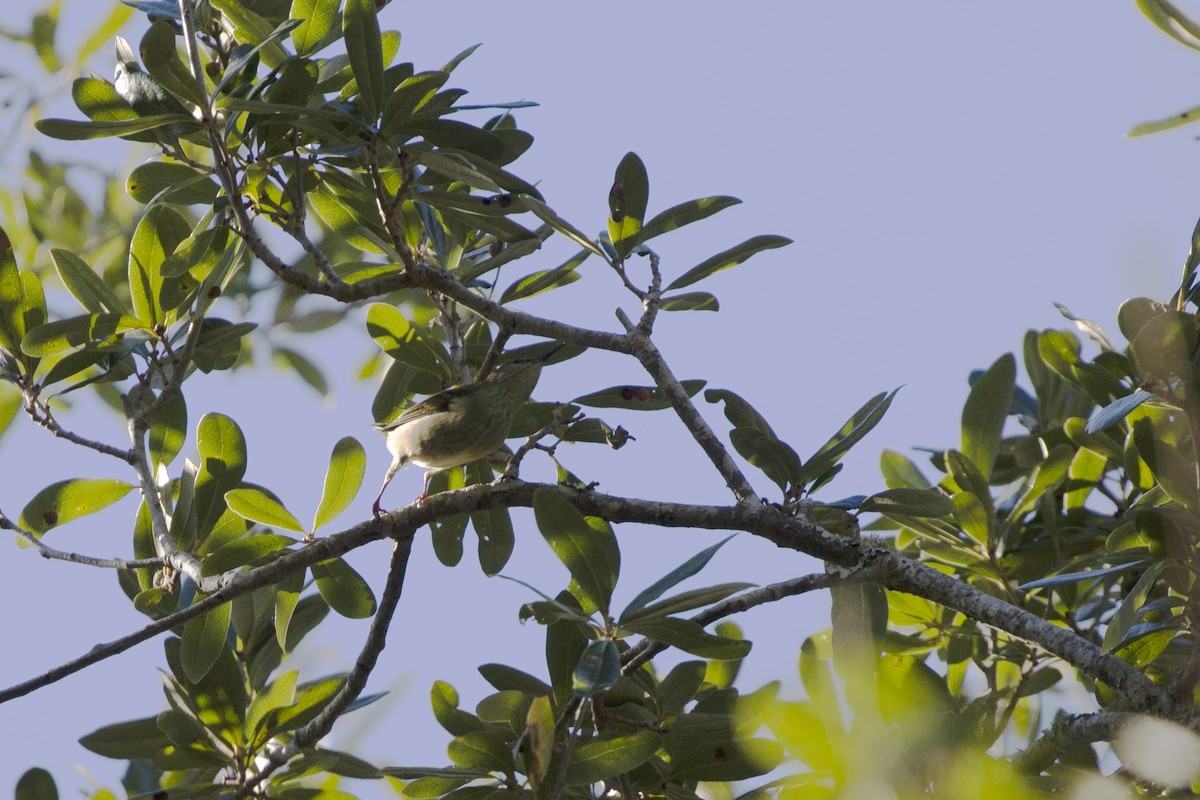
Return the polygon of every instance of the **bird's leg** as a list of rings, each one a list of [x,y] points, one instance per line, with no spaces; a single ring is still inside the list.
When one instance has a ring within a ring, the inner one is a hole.
[[[431,470],[426,471],[424,478],[423,488],[422,493],[417,497],[417,502],[421,502],[427,498],[430,483],[432,476],[439,470]]]
[[[380,517],[382,513],[381,502],[384,492],[397,471],[405,463],[400,459],[394,459],[388,469],[381,487],[373,505],[373,514],[376,518]]]

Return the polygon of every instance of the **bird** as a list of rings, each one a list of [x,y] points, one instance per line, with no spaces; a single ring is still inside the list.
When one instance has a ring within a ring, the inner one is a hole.
[[[142,68],[134,51],[127,40],[118,35],[115,39],[116,64],[114,75],[114,87],[118,95],[124,98],[139,116],[149,116],[165,114],[178,114],[191,115],[179,100],[170,94],[148,74]]]
[[[393,421],[373,426],[384,434],[392,460],[373,506],[374,517],[380,517],[383,494],[396,472],[410,461],[426,469],[423,491],[417,500],[423,500],[427,495],[430,478],[438,471],[463,465],[492,453],[501,447],[516,416],[531,395],[546,361],[565,345],[560,344],[543,355],[525,359],[515,359],[502,365],[481,380],[443,390],[410,407]]]

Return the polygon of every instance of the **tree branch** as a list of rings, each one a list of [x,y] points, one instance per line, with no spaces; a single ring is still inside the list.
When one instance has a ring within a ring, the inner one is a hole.
[[[619,308],[616,314],[626,329],[631,352],[653,378],[657,387],[668,397],[681,420],[724,479],[739,503],[757,503],[757,495],[742,472],[693,403],[651,339],[637,328]]]
[[[1094,742],[1114,740],[1121,728],[1140,715],[1129,712],[1101,712],[1081,715],[1059,714],[1050,728],[1026,750],[1015,757],[1015,764],[1019,770],[1027,774],[1038,775],[1063,754],[1065,749],[1073,745],[1089,745]]]
[[[861,570],[836,573],[815,573],[749,590],[726,599],[692,616],[689,620],[704,626],[735,613],[744,612],[756,606],[816,590],[834,587],[864,580],[864,574]],[[669,648],[669,645],[645,637],[622,655],[622,674],[629,675],[655,656]]]
[[[163,563],[161,559],[144,559],[138,560],[98,558],[59,550],[49,547],[38,537],[31,532],[22,528],[0,511],[0,529],[11,530],[28,545],[34,548],[43,558],[67,561],[96,567],[126,570],[161,567]]]
[[[244,797],[270,775],[304,750],[315,745],[331,730],[335,722],[360,695],[386,643],[386,635],[401,595],[416,528],[395,538],[386,584],[368,634],[354,666],[337,694],[311,721],[296,731],[290,743],[268,754],[269,763],[250,780],[239,787],[236,798]]]

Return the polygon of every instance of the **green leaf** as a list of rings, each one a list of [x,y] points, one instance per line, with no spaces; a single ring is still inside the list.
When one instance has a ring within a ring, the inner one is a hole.
[[[624,610],[619,618],[623,621],[635,615],[666,592],[686,579],[695,575],[705,567],[720,548],[724,546],[734,536],[729,536],[697,553],[664,576],[637,594]]]
[[[221,187],[207,174],[185,164],[152,161],[140,165],[131,172],[126,182],[126,190],[133,199],[142,204],[147,204],[160,196],[162,202],[190,205],[198,204],[211,205],[216,199]]]
[[[130,246],[129,267],[130,290],[133,298],[133,309],[136,316],[151,323],[168,323],[172,321],[164,316],[160,297],[163,285],[162,263],[191,233],[191,226],[179,212],[170,207],[156,205],[149,208],[136,227]]]
[[[665,394],[655,387],[639,386],[615,386],[576,398],[571,403],[598,408],[621,408],[633,410],[650,411],[666,409],[671,407],[671,401]],[[705,380],[685,380],[680,382],[687,396],[693,396],[706,384]]]
[[[533,502],[536,521],[540,531],[555,554],[566,567],[586,598],[606,616],[619,571],[619,549],[610,530],[598,530],[589,525],[587,519],[564,497],[553,489],[543,488],[535,492]]]
[[[187,427],[187,413],[184,394],[177,392],[161,406],[151,422],[149,433],[149,447],[152,469],[161,464],[165,466],[170,464],[180,451],[186,439]]]
[[[650,604],[633,613],[622,613],[620,624],[635,624],[642,620],[676,614],[717,603],[738,592],[754,587],[756,584],[740,582],[731,582],[682,592],[655,603]]]
[[[100,276],[81,258],[69,251],[61,248],[51,248],[50,253],[51,259],[62,282],[75,299],[88,311],[94,313],[120,313],[128,310],[126,306]]]
[[[1141,607],[1163,571],[1169,564],[1165,561],[1159,561],[1149,564],[1136,583],[1122,602],[1116,613],[1110,621],[1105,631],[1101,648],[1101,655],[1110,653],[1124,642],[1128,633],[1138,620]]]
[[[52,528],[100,510],[120,500],[134,488],[131,484],[111,479],[93,479],[77,478],[54,483],[38,492],[27,504],[22,511],[18,521],[19,526],[39,536]]]
[[[1010,353],[1001,357],[973,384],[962,414],[962,451],[979,469],[989,481],[999,449],[1003,425],[1011,409],[1015,388],[1015,357]]]
[[[197,683],[204,679],[225,648],[232,607],[230,603],[224,603],[207,613],[188,621],[184,626],[180,651],[180,657],[183,671],[189,681]]]
[[[344,11],[343,26],[347,52],[363,106],[364,116],[372,123],[379,119],[384,100],[384,64],[382,38],[376,12],[375,0],[347,0]]]
[[[758,430],[772,437],[777,438],[773,430],[765,418],[744,399],[732,391],[723,389],[707,389],[704,395],[706,402],[713,403],[724,402],[724,412],[727,419],[732,423],[735,428],[749,428]]]
[[[640,244],[660,235],[706,218],[724,209],[742,203],[739,199],[728,196],[713,196],[680,203],[658,214],[645,224],[641,232],[636,238],[636,242]]]
[[[38,356],[56,355],[73,349],[93,344],[99,344],[118,334],[134,330],[146,330],[146,323],[128,315],[113,313],[100,313],[79,316],[47,323],[30,330],[21,341],[21,350],[29,355]]]
[[[1200,50],[1200,27],[1173,5],[1165,0],[1137,0],[1137,6],[1148,19],[1163,32],[1180,43],[1190,48]]]
[[[292,369],[304,382],[324,398],[329,396],[329,385],[320,369],[316,364],[301,353],[290,348],[275,345],[272,350],[272,360],[276,365]]]
[[[472,512],[470,516],[471,523],[478,537],[478,557],[481,568],[485,575],[492,576],[498,574],[508,562],[515,546],[515,536],[508,508],[492,508]]]
[[[530,696],[547,695],[552,694],[552,688],[543,681],[528,673],[502,664],[491,663],[478,666],[478,670],[483,678],[498,691],[516,690]]]
[[[561,265],[550,270],[544,270],[532,273],[511,284],[502,294],[500,303],[505,304],[516,300],[534,296],[543,292],[573,283],[581,278],[576,270],[591,253],[587,250],[581,250]]]
[[[277,527],[301,532],[305,532],[303,527],[299,522],[283,505],[276,497],[262,489],[242,487],[227,491],[224,496],[228,508],[245,519],[271,527]]]
[[[629,735],[602,734],[575,747],[566,766],[565,783],[571,786],[583,786],[614,778],[632,771],[648,761],[660,747],[661,741],[658,734],[644,730]]]
[[[759,469],[782,490],[786,491],[788,487],[801,484],[802,464],[797,454],[789,445],[756,428],[735,428],[730,433],[730,439],[736,451],[751,464]]]
[[[493,771],[509,774],[513,771],[513,758],[511,750],[503,738],[495,732],[479,730],[467,733],[457,737],[448,744],[447,751],[452,762],[458,767],[492,772]]]
[[[749,641],[720,636],[706,632],[700,624],[690,620],[666,617],[641,619],[627,625],[630,629],[639,634],[692,654],[711,659],[722,660],[735,660],[743,658],[750,652],[751,645]]]
[[[876,426],[885,414],[898,390],[887,393],[880,393],[869,400],[803,465],[797,484],[804,485],[817,480],[840,461],[843,456],[859,441]]]
[[[635,153],[629,152],[622,159],[617,168],[608,199],[610,211],[608,226],[610,239],[622,259],[627,256],[638,239],[645,216],[648,200],[648,176],[643,162]]]
[[[751,238],[734,247],[713,256],[689,270],[669,284],[665,289],[668,291],[690,285],[711,275],[742,263],[754,255],[765,250],[777,248],[790,244],[792,240],[786,237],[775,235],[760,235]]]
[[[282,651],[289,652],[291,648],[288,635],[292,619],[300,598],[300,594],[304,587],[305,575],[305,570],[301,569],[286,575],[275,583],[274,624],[277,643]],[[323,599],[320,604],[325,605]]]
[[[340,4],[339,0],[293,0],[289,18],[301,20],[301,24],[292,30],[291,36],[297,55],[306,56],[317,52],[336,39],[341,20]]]
[[[615,642],[609,639],[601,639],[587,644],[573,671],[572,682],[573,693],[577,697],[588,697],[605,691],[613,686],[620,677],[620,656]]]
[[[921,489],[915,488],[899,487],[880,492],[867,498],[859,507],[860,512],[876,512],[892,517],[905,516],[909,517],[942,518],[954,513],[954,503],[941,489],[931,488]]]
[[[20,346],[22,339],[26,332],[23,322],[24,316],[23,310],[24,306],[23,287],[20,271],[16,262],[12,244],[6,233],[0,228],[0,348],[18,357],[21,355]]]
[[[312,530],[314,531],[340,514],[346,509],[356,496],[361,487],[366,467],[366,457],[364,448],[355,438],[348,436],[339,440],[334,447],[326,474],[321,498],[314,519]]]
[[[170,741],[157,725],[157,716],[103,726],[80,738],[78,743],[89,751],[108,758],[121,759],[152,759],[165,747],[169,745]]]
[[[607,255],[595,242],[580,231],[539,200],[529,195],[522,195],[521,198],[530,211],[551,227],[557,232],[566,237],[590,252],[600,256],[605,262],[610,263]]]
[[[182,124],[196,124],[192,117],[182,114],[161,114],[125,120],[103,121],[82,121],[51,118],[35,121],[35,128],[41,133],[52,138],[71,141],[85,140],[115,136],[124,136],[137,133],[168,128]]]
[[[282,555],[288,547],[296,544],[296,540],[285,535],[273,533],[262,533],[245,536],[223,545],[203,561],[202,576],[218,575],[275,555]]]
[[[662,297],[660,308],[664,311],[688,311],[697,310],[714,312],[719,310],[719,302],[715,296],[707,292],[692,292]]]
[[[221,12],[228,22],[233,24],[238,42],[253,45],[266,44],[261,51],[262,61],[268,68],[273,68],[285,61],[289,54],[276,40],[279,35],[271,36],[275,32],[269,22],[251,9],[251,5],[242,0],[211,0],[211,4]]]
[[[176,35],[172,24],[162,20],[153,21],[140,41],[139,54],[150,77],[171,95],[199,107],[205,103],[204,93],[189,69],[180,58],[176,44]]]
[[[433,375],[442,380],[448,380],[450,376],[449,368],[450,358],[443,344],[412,325],[394,305],[378,303],[370,305],[367,314],[367,332],[389,356],[412,367]]]
[[[319,592],[332,609],[343,616],[353,619],[359,619],[372,616],[376,609],[376,602],[372,591],[364,579],[340,557],[320,562],[310,568]]]
[[[56,785],[52,776],[47,770],[35,767],[28,770],[18,779],[15,790],[14,800],[58,800],[59,796]]]
[[[239,486],[245,473],[247,457],[245,438],[234,419],[221,414],[211,413],[205,415],[199,422],[197,428],[197,446],[201,461],[195,489],[195,503],[198,541],[203,541],[226,509],[225,493]]]

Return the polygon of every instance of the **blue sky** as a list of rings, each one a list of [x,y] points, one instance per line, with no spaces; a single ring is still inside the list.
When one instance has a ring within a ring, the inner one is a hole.
[[[603,228],[611,173],[625,151],[636,150],[650,170],[651,212],[693,197],[731,193],[745,204],[658,241],[666,274],[679,274],[708,255],[761,232],[782,234],[796,241],[705,282],[723,303],[720,313],[665,315],[657,339],[675,372],[742,393],[805,457],[870,395],[904,385],[887,418],[852,454],[825,499],[877,491],[880,450],[955,446],[968,373],[1019,347],[1025,329],[1067,326],[1052,305],[1057,300],[1115,333],[1115,310],[1129,296],[1167,297],[1174,287],[1200,206],[1194,191],[1200,148],[1189,129],[1131,141],[1122,134],[1136,123],[1180,111],[1197,102],[1200,55],[1171,42],[1127,3],[836,3],[758,2],[712,8],[676,0],[601,7],[539,0],[520,4],[394,3],[382,14],[383,27],[402,30],[401,59],[432,69],[468,45],[484,44],[454,75],[473,102],[533,99],[542,105],[517,117],[538,140],[513,169],[539,185],[552,207],[586,231]],[[420,541],[389,645],[369,690],[394,689],[384,720],[362,711],[336,728],[330,745],[354,749],[382,764],[442,763],[446,740],[428,710],[428,685],[438,677],[456,683],[468,708],[488,692],[473,666],[497,660],[540,673],[541,628],[517,625],[516,610],[530,595],[516,584],[486,579],[468,563],[447,571]],[[371,388],[353,380],[354,369],[374,348],[359,326],[312,346],[338,388],[332,403],[277,373],[202,378],[188,397],[192,423],[206,410],[224,411],[237,419],[250,438],[250,480],[268,485],[303,519],[310,517],[329,450],[339,437],[353,434],[369,448],[368,486],[340,524],[364,518],[388,455],[369,427]],[[87,754],[74,741],[100,724],[158,712],[158,640],[0,709],[0,729],[21,734],[7,737],[0,786],[10,786],[27,765],[47,766],[67,788],[79,784],[75,762],[115,786],[120,765]],[[106,573],[43,560],[12,545],[0,562],[0,601],[7,610],[0,684],[9,685],[143,624]],[[582,449],[565,455],[568,466],[610,492],[696,501],[727,500],[725,489],[671,416],[613,416],[639,438],[619,453]],[[43,485],[65,477],[113,475],[112,467],[20,423],[0,441],[0,508],[12,516]],[[799,641],[828,624],[823,599],[782,603],[744,620],[756,647],[743,672],[747,689],[777,677],[793,688]],[[621,527],[625,569],[617,596],[626,598],[717,536]],[[776,580],[821,569],[819,563],[739,536],[700,580]],[[581,281],[526,308],[614,330],[613,308],[632,305],[595,263]],[[645,381],[636,365],[606,354],[590,354],[542,376],[538,399],[565,399],[613,384]],[[131,501],[53,533],[55,546],[103,555],[128,553]],[[517,555],[506,571],[553,593],[567,580],[527,518],[519,518]],[[341,621],[300,658],[310,677],[347,668],[366,625]],[[379,590],[388,548],[377,543],[352,559]],[[84,409],[69,421],[115,441],[121,433],[113,417]],[[575,248],[558,245],[517,267],[509,278],[558,263]],[[419,491],[420,473],[400,473],[387,496],[397,504]],[[71,27],[81,25],[86,3],[65,1]],[[112,162],[120,150],[90,148],[89,157]],[[111,75],[107,48],[92,68]],[[532,478],[549,478],[547,465],[530,464]],[[706,415],[723,431],[719,409],[705,406]],[[36,5],[17,0],[9,18]]]

